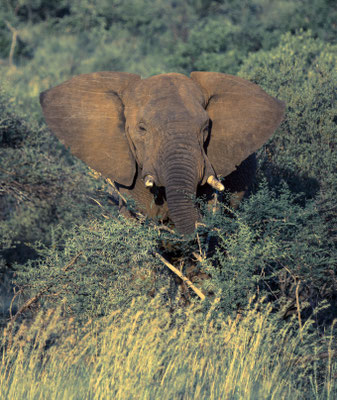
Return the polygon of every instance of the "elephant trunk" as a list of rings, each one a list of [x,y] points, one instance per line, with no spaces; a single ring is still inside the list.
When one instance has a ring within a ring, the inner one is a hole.
[[[169,215],[174,224],[177,231],[182,234],[190,234],[194,232],[196,223],[198,219],[198,211],[195,206],[194,201],[198,184],[203,171],[203,162],[200,151],[191,149],[184,145],[180,149],[175,146],[174,151],[168,153],[165,158],[164,162],[165,168],[163,175],[163,180],[165,184],[166,196],[169,211]]]

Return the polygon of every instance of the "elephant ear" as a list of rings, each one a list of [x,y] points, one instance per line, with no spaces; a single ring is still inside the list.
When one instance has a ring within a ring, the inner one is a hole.
[[[125,89],[140,79],[139,75],[119,72],[99,72],[79,75],[51,89],[40,94],[40,101],[47,124],[64,145],[69,148],[73,154],[103,175],[123,185],[128,186],[132,184],[136,170],[135,161],[130,150],[124,129],[125,125],[124,107],[120,97]]]
[[[212,122],[211,134],[207,150],[208,157],[217,175],[227,176],[239,166],[241,162],[263,145],[273,133],[283,119],[284,111],[284,103],[272,97],[255,84],[241,78],[226,74],[211,72],[191,72],[191,78],[200,85],[205,97],[206,109]]]

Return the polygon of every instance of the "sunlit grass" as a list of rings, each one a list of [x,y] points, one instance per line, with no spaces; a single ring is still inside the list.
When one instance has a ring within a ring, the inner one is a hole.
[[[287,324],[280,328],[268,310],[259,311],[260,306],[252,306],[239,317],[224,320],[213,318],[216,301],[206,317],[193,306],[174,316],[156,300],[142,309],[136,303],[125,313],[116,312],[103,321],[88,324],[79,330],[73,320],[64,321],[59,312],[52,311],[39,315],[31,325],[21,324],[12,338],[9,330],[5,331],[4,340],[8,345],[2,355],[0,367],[0,399],[211,399],[303,399],[310,398],[335,399],[337,394],[336,374],[337,366],[332,356],[332,338],[327,335],[315,345],[309,333],[310,323],[304,325],[301,336],[293,329],[294,324]],[[328,356],[322,361],[319,356],[324,341]]]

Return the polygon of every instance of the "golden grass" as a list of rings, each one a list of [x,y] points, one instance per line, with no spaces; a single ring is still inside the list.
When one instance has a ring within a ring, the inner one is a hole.
[[[302,327],[303,343],[300,334],[291,334],[291,323],[279,329],[269,310],[259,311],[260,305],[250,307],[240,318],[223,320],[211,318],[216,307],[216,300],[206,317],[193,305],[176,315],[173,323],[172,314],[155,300],[142,309],[135,301],[126,313],[115,312],[105,319],[95,323],[90,322],[79,330],[74,321],[61,318],[60,313],[52,310],[44,314],[40,313],[31,325],[21,324],[13,336],[12,344],[4,350],[0,363],[0,399],[9,399],[209,399],[302,399],[313,398],[335,399],[337,392],[336,376],[337,367],[332,355],[332,337],[325,336],[329,356],[322,360],[308,353],[309,345],[305,341],[309,323]],[[8,340],[10,333],[7,329],[4,333],[4,345]],[[318,346],[312,345],[312,349],[319,351]]]

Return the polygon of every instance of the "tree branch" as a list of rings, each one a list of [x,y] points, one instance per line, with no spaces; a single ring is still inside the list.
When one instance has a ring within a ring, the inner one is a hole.
[[[185,284],[191,289],[203,300],[205,299],[205,295],[185,276],[182,273],[182,272],[177,269],[158,253],[154,252],[153,254],[165,265],[173,272],[182,279]]]
[[[5,21],[6,24],[8,28],[12,33],[12,41],[9,56],[9,66],[12,66],[13,64],[13,58],[16,45],[17,42],[18,30],[13,27],[8,21]]]

